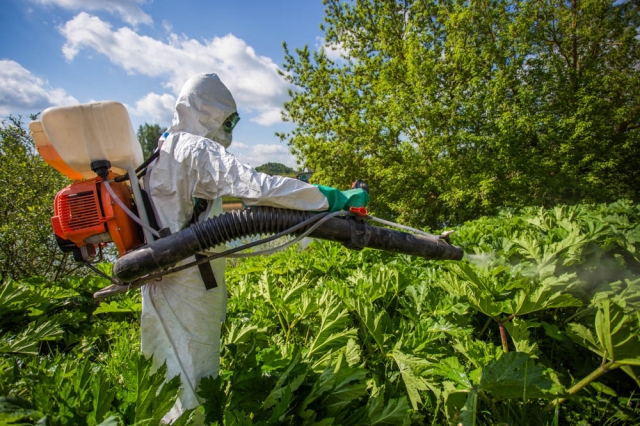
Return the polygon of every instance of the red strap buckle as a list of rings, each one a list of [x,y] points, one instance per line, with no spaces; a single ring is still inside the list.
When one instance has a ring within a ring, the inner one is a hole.
[[[349,210],[349,212],[356,214],[362,217],[368,216],[367,215],[368,213],[366,208],[364,207],[350,207]]]

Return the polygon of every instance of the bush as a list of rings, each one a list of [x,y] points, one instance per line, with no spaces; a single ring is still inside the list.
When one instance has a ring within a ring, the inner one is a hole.
[[[8,117],[0,127],[0,204],[0,283],[10,278],[15,279],[34,276],[41,276],[54,281],[76,269],[69,254],[61,253],[56,243],[50,220],[53,215],[53,202],[55,193],[69,184],[69,180],[44,162],[35,150],[35,146],[26,126],[19,117]]]

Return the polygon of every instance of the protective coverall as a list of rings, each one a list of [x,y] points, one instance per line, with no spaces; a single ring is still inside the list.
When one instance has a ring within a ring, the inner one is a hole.
[[[173,234],[188,225],[193,213],[195,199],[208,200],[208,209],[202,215],[201,220],[222,213],[222,196],[240,197],[246,205],[263,205],[300,210],[321,211],[329,209],[329,203],[319,188],[298,180],[262,174],[243,164],[224,149],[231,143],[231,133],[225,123],[236,111],[236,104],[230,92],[215,74],[198,74],[187,81],[177,99],[173,123],[159,142],[160,155],[153,165],[145,183],[161,227],[169,227]],[[171,422],[185,410],[197,407],[200,403],[196,393],[200,378],[218,374],[221,322],[225,319],[227,298],[224,276],[225,262],[223,258],[211,262],[218,287],[206,290],[198,268],[192,268],[176,273],[164,276],[162,280],[142,287],[141,350],[147,356],[152,356],[155,368],[167,363],[167,377],[181,376],[182,390],[178,401],[164,421]]]

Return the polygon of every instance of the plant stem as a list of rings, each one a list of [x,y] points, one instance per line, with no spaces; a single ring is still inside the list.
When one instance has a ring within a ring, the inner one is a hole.
[[[568,395],[573,395],[581,390],[590,383],[602,375],[611,370],[621,367],[622,365],[615,362],[616,361],[611,361],[600,366],[595,370],[587,376],[573,386],[568,390]],[[551,411],[555,406],[560,404],[568,398],[560,398],[555,400],[550,403],[545,407],[545,411]]]
[[[492,411],[492,412],[497,419],[499,423],[503,423],[502,417],[498,411],[496,407],[495,400],[491,399],[481,391],[477,391],[477,395],[488,405],[489,405]]]
[[[504,326],[504,323],[509,321],[515,317],[515,313],[503,320],[500,320],[496,319],[499,325],[499,329],[503,348],[504,353],[509,353],[508,344],[506,330]]]
[[[484,333],[488,327],[490,323],[493,318],[489,317],[485,323],[483,327],[479,333],[478,336],[479,339]]]
[[[499,322],[499,328],[503,349],[504,353],[508,353],[509,352],[507,338],[506,331],[503,322]]]

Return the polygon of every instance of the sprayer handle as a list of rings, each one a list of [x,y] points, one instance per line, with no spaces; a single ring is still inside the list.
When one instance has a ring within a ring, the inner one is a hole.
[[[362,189],[366,192],[369,193],[369,187],[367,183],[364,180],[358,179],[356,181],[352,183],[351,188],[352,189]]]

